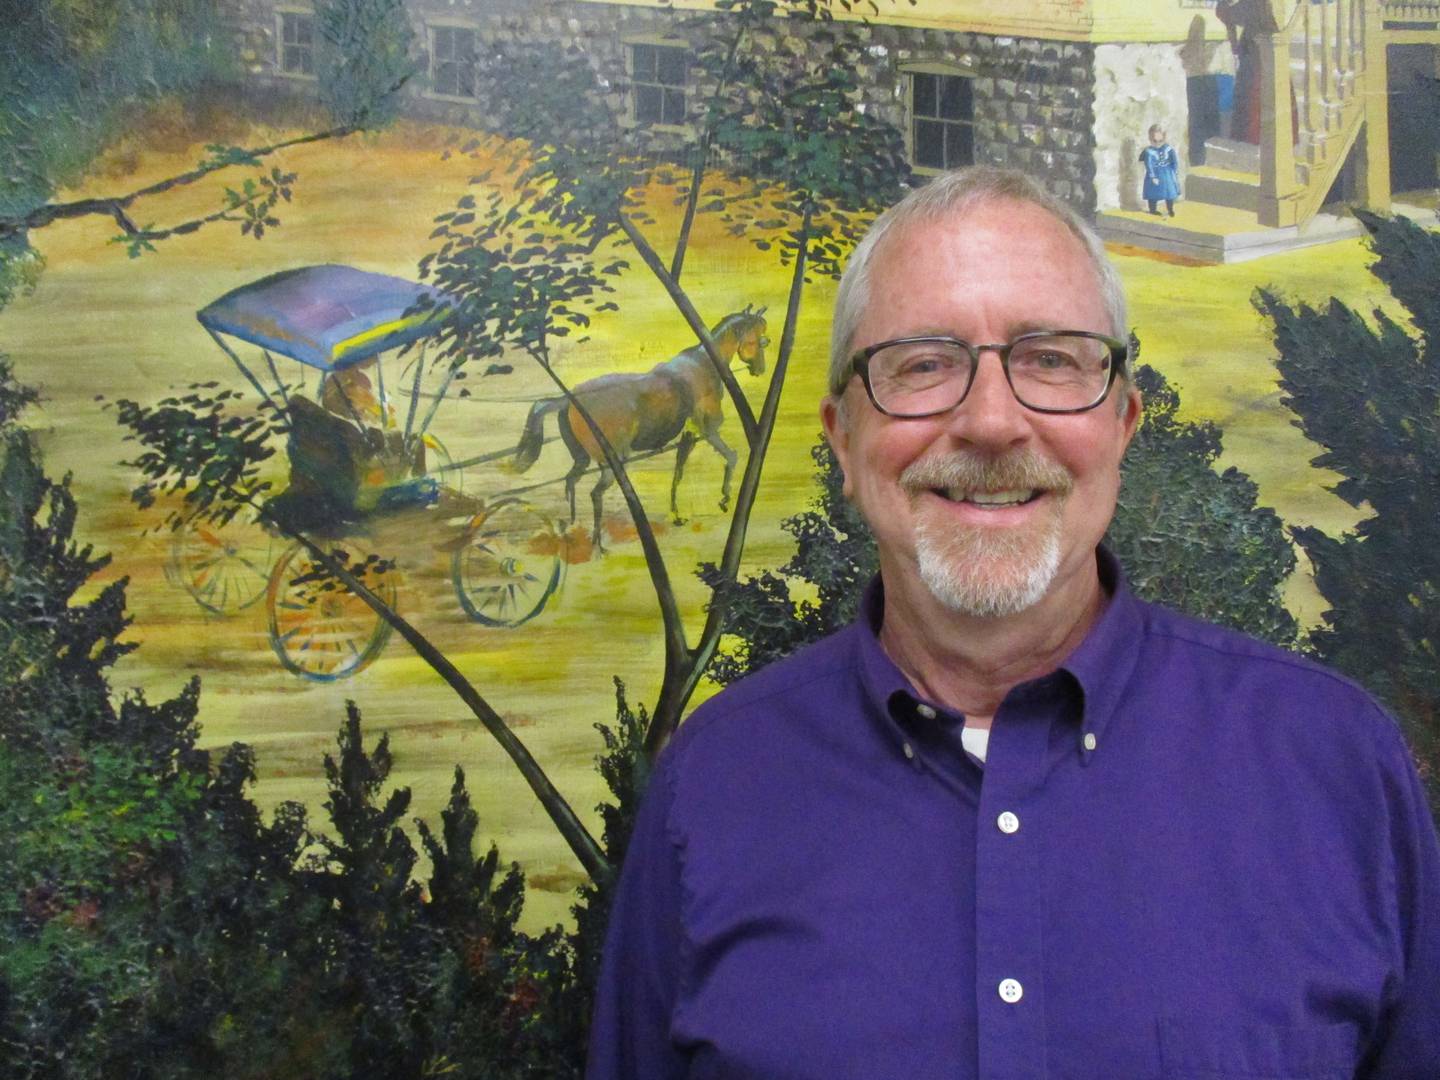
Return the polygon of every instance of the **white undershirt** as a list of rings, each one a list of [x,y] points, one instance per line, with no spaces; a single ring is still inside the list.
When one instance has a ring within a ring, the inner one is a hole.
[[[990,733],[989,729],[979,729],[966,726],[961,730],[961,741],[963,749],[972,756],[981,762],[985,761]]]

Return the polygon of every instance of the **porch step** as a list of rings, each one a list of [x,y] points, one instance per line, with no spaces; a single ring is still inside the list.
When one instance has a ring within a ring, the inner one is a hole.
[[[1095,227],[1107,244],[1121,245],[1206,264],[1236,263],[1361,235],[1364,231],[1358,220],[1348,215],[1318,214],[1303,227],[1265,228],[1258,225],[1253,212],[1181,201],[1174,218],[1152,216],[1143,212],[1109,211],[1098,214]]]
[[[1258,213],[1260,192],[1260,176],[1258,172],[1238,171],[1207,165],[1193,167],[1184,180],[1184,196],[1195,202],[1244,211],[1252,215]],[[1207,142],[1207,161],[1209,161],[1209,146]]]
[[[1260,174],[1260,151],[1258,145],[1231,139],[1212,137],[1205,141],[1205,159],[1207,167],[1225,171]]]

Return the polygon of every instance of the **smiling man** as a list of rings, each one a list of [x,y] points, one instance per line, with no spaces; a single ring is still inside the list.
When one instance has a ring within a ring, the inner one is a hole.
[[[695,711],[659,760],[630,846],[612,918],[591,1046],[591,1080],[923,1078],[1440,1078],[1440,850],[1413,764],[1394,724],[1353,683],[1284,652],[1138,601],[1100,542],[1115,508],[1121,459],[1141,417],[1128,366],[1123,290],[1094,233],[1066,207],[1019,173],[975,168],[941,176],[884,214],[852,257],[839,291],[823,422],[853,498],[875,535],[881,568],[855,625],[732,687]]]

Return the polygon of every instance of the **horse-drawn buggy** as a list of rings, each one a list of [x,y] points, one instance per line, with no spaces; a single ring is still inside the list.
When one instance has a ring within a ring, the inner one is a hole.
[[[519,498],[504,492],[481,498],[464,492],[464,469],[497,454],[457,463],[431,428],[456,379],[456,368],[424,348],[446,318],[449,298],[433,287],[337,264],[289,270],[235,289],[198,311],[197,318],[268,407],[284,416],[288,474],[282,491],[222,526],[197,522],[177,532],[172,553],[172,574],[200,605],[215,614],[230,615],[264,599],[271,645],[285,668],[309,679],[333,680],[356,673],[385,647],[392,627],[313,560],[304,545],[286,536],[301,533],[338,557],[392,608],[399,608],[404,576],[392,555],[420,545],[449,555],[449,578],[461,610],[479,624],[516,627],[539,613],[558,586],[563,566],[557,524]],[[276,357],[295,362],[295,378],[283,379]],[[259,350],[250,363],[241,355],[245,345]]]
[[[448,557],[448,584],[465,616],[488,627],[516,627],[540,613],[560,583],[570,537],[556,515],[543,513],[522,496],[553,481],[479,495],[465,481],[466,470],[504,457],[520,473],[538,458],[546,418],[552,415],[573,464],[563,479],[573,523],[577,482],[595,465],[594,540],[599,546],[603,492],[613,479],[593,432],[568,397],[534,401],[519,444],[456,461],[433,428],[460,370],[437,350],[427,350],[455,304],[435,287],[336,264],[288,270],[233,290],[198,311],[197,318],[269,409],[284,417],[288,474],[280,491],[222,526],[196,522],[176,532],[170,572],[202,608],[228,616],[264,599],[271,646],[286,669],[312,680],[336,680],[360,671],[383,650],[393,627],[314,559],[299,534],[331,553],[392,609],[399,610],[404,577],[398,556],[421,549]],[[724,384],[698,344],[645,373],[605,375],[576,386],[574,395],[622,459],[677,449],[670,508],[690,449],[702,438],[726,459],[721,506],[726,507],[736,455],[719,436]],[[739,356],[753,375],[764,370],[764,310],[726,315],[711,332],[721,357]],[[283,380],[276,356],[295,362],[296,378]],[[259,353],[247,364],[241,350]]]

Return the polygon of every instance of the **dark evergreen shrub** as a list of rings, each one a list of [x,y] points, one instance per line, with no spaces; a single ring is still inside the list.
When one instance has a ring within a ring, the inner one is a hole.
[[[1410,314],[1410,326],[1376,309],[1368,320],[1336,298],[1317,307],[1260,290],[1255,305],[1273,322],[1284,403],[1295,412],[1304,435],[1325,448],[1312,462],[1341,475],[1332,490],[1352,506],[1369,511],[1352,532],[1337,538],[1307,526],[1292,531],[1314,566],[1316,583],[1329,606],[1310,642],[1320,657],[1367,686],[1398,715],[1429,784],[1433,808],[1440,814],[1440,548],[1440,235],[1403,218],[1386,218],[1357,209],[1377,257],[1372,270]]]

